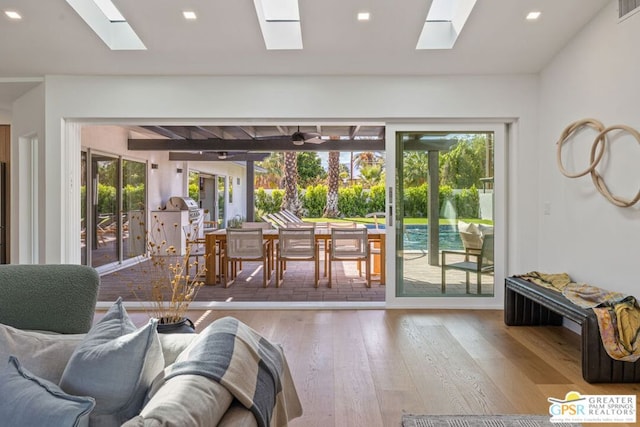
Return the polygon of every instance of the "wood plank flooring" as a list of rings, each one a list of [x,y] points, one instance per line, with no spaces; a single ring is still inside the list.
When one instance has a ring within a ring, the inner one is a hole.
[[[563,398],[568,391],[577,391],[583,394],[639,394],[640,384],[589,384],[582,379],[580,367],[580,340],[578,335],[562,327],[506,327],[503,322],[503,312],[499,310],[248,310],[244,311],[196,311],[188,313],[200,331],[216,318],[231,315],[245,322],[268,338],[283,345],[304,409],[303,416],[293,421],[292,426],[352,427],[399,426],[402,413],[456,414],[547,414],[549,407],[548,397]],[[130,312],[136,323],[146,324],[146,314],[137,312]],[[632,424],[613,424],[619,427]]]

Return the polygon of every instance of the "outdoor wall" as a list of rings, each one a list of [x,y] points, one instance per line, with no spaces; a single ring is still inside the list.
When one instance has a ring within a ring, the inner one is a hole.
[[[632,294],[639,296],[637,274],[640,234],[640,203],[631,208],[619,208],[610,203],[596,191],[589,175],[573,180],[560,174],[556,161],[556,142],[564,128],[574,121],[585,118],[596,118],[606,125],[625,124],[640,130],[639,86],[640,64],[637,42],[640,38],[640,13],[618,23],[616,1],[612,2],[563,49],[541,74],[540,95],[540,126],[538,175],[540,182],[540,192],[534,210],[540,230],[538,238],[539,262],[538,269],[547,272],[567,272],[577,281]],[[640,144],[630,137],[613,140],[599,169],[604,176],[609,187],[616,194],[632,199],[640,189]],[[567,147],[564,159],[566,168],[574,172],[586,169],[589,164],[589,153],[595,132],[585,131]],[[549,211],[548,215],[544,214],[545,204]]]
[[[245,216],[246,208],[246,170],[245,166],[231,161],[221,162],[194,162],[188,162],[189,169],[213,175],[217,175],[224,176],[228,182],[228,177],[233,177],[233,196],[230,204],[227,196],[227,220],[232,218],[237,215],[241,216]],[[238,184],[238,177],[240,180],[240,184]]]
[[[128,159],[143,162],[150,162],[147,169],[148,179],[147,191],[148,197],[148,210],[156,210],[164,207],[171,196],[186,194],[186,180],[183,174],[179,174],[175,171],[180,167],[186,170],[184,162],[170,162],[168,152],[128,151],[128,141],[130,133],[126,127],[113,125],[83,125],[82,130],[82,146],[93,149],[106,154],[121,155]],[[151,169],[151,163],[158,164],[158,169]]]
[[[169,198],[173,196],[188,195],[188,170],[194,170],[213,175],[220,175],[226,178],[230,176],[234,178],[233,189],[233,199],[227,206],[227,218],[232,218],[237,215],[244,215],[246,203],[246,174],[244,165],[228,162],[198,162],[170,161],[168,152],[148,151],[128,151],[128,138],[133,137],[140,138],[139,134],[131,137],[129,128],[125,126],[107,125],[83,124],[81,130],[82,146],[103,154],[109,154],[115,156],[123,155],[127,159],[149,163],[147,170],[148,177],[147,181],[148,207],[149,211],[164,209]],[[158,169],[151,169],[150,164],[158,164]],[[182,173],[177,172],[178,167],[182,169]]]

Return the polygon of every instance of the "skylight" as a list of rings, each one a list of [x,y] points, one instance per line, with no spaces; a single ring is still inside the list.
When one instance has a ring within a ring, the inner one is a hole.
[[[433,0],[417,44],[416,49],[452,49],[468,18],[477,0]]]
[[[107,18],[111,22],[127,22],[123,16],[116,7],[110,0],[93,0],[98,7]]]
[[[298,4],[297,0],[254,0],[254,4],[265,44],[267,50],[294,50],[303,48]]]
[[[67,2],[90,27],[103,41],[111,50],[146,50],[145,46],[122,15],[110,0],[66,0]]]

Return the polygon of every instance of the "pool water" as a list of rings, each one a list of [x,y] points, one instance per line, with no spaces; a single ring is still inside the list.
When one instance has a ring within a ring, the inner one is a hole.
[[[406,225],[403,240],[404,250],[427,250],[428,242],[428,227],[425,225]],[[439,225],[439,234],[440,250],[462,250],[463,248],[462,242],[459,236],[458,230],[456,225]],[[375,226],[368,226],[369,228],[373,228]]]

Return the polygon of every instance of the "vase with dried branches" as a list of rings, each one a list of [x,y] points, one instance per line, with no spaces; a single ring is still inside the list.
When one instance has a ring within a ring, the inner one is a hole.
[[[144,244],[145,252],[137,256],[141,279],[137,282],[129,284],[131,291],[139,302],[143,305],[149,317],[157,318],[159,331],[173,329],[178,325],[189,325],[193,329],[193,323],[185,317],[189,307],[194,300],[199,290],[205,283],[198,278],[203,277],[206,271],[205,262],[200,263],[197,258],[191,257],[192,246],[187,244],[184,253],[180,254],[174,246],[167,243],[167,232],[182,232],[177,224],[166,226],[156,215],[152,219],[152,225],[148,229],[144,224],[144,216],[142,213],[139,218],[131,220],[140,221],[139,226],[145,232],[137,234],[136,239],[145,239]],[[196,238],[190,234],[198,231],[193,229],[185,235],[188,242]]]

